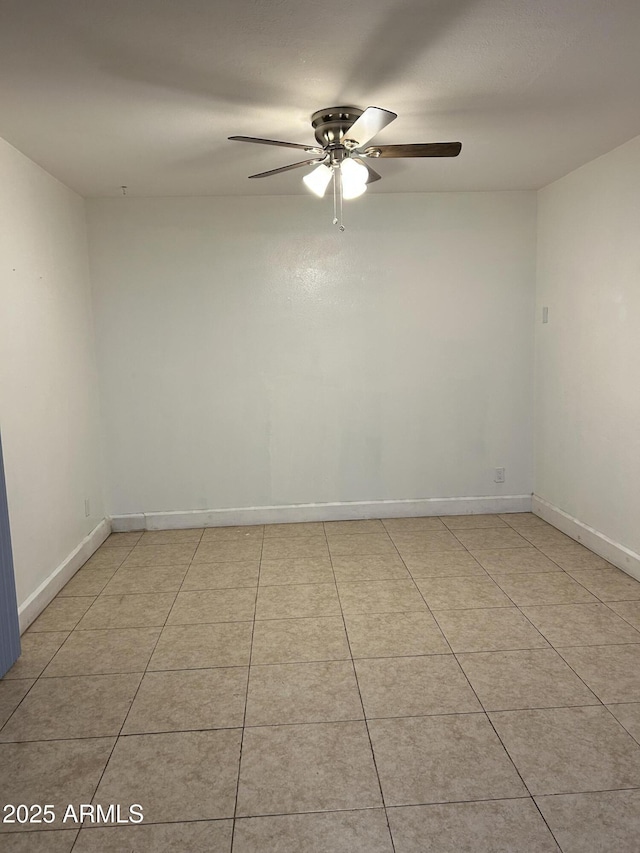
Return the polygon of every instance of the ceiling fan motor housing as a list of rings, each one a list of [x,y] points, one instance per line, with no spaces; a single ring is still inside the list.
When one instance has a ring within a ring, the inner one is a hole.
[[[338,106],[318,110],[312,114],[311,120],[317,142],[323,147],[342,145],[349,149],[348,138],[348,130],[363,113],[363,109],[347,106]]]

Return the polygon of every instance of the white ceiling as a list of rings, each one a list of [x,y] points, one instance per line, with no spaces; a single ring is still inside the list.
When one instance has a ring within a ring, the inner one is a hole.
[[[377,161],[384,179],[370,189],[377,192],[514,189],[538,188],[640,133],[640,0],[315,0],[0,0],[0,135],[85,197],[118,195],[124,183],[130,195],[221,195],[302,193],[302,170],[251,182],[246,175],[304,159],[304,152],[227,142],[228,134],[258,135],[299,142],[314,141],[308,117],[318,108],[340,104],[375,105],[396,111],[400,117],[377,138],[384,143],[462,140],[463,152],[457,159]]]

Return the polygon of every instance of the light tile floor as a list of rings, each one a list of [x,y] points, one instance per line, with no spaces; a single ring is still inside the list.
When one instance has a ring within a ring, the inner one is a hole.
[[[23,656],[0,683],[0,804],[53,804],[59,817],[52,826],[0,824],[2,851],[185,853],[431,853],[638,853],[640,839],[640,584],[533,515],[523,514],[355,521],[112,534],[22,637]],[[76,826],[59,822],[67,803],[142,804],[146,822],[133,826]]]

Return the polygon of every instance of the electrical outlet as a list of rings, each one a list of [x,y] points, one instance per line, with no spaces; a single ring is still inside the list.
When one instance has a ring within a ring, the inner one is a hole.
[[[494,482],[499,483],[505,483],[505,467],[499,467],[495,469],[495,475]]]
[[[85,517],[89,517],[91,513],[90,510],[90,499],[88,498],[87,497],[84,501]]]

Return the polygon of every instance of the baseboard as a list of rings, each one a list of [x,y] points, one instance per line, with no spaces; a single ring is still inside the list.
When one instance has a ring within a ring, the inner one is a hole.
[[[640,555],[611,539],[599,531],[585,524],[547,501],[534,495],[532,499],[532,511],[537,515],[589,549],[638,580],[640,580]]]
[[[387,517],[387,518],[465,514],[522,512],[531,510],[531,495],[518,495],[514,496],[490,496],[356,502],[345,502],[204,510],[141,513],[111,516],[111,522],[113,531],[176,529],[238,525],[365,519]]]
[[[110,519],[113,532],[127,532],[138,531],[152,528],[148,527],[145,518],[145,514],[141,513],[111,516]],[[189,528],[189,525],[184,526]]]
[[[100,546],[111,532],[110,519],[103,519],[82,541],[31,595],[18,608],[21,635],[37,617],[78,570]]]

